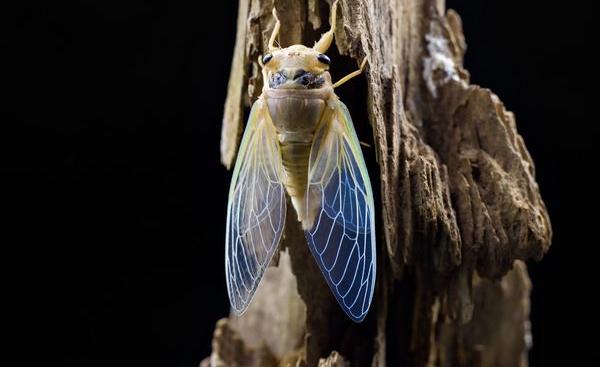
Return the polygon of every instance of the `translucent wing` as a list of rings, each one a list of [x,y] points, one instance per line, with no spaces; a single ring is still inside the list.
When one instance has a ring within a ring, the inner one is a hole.
[[[226,277],[229,297],[232,309],[238,315],[244,312],[253,296],[264,272],[270,261],[280,241],[284,225],[286,208],[285,193],[281,178],[282,168],[281,157],[274,127],[268,118],[263,102],[259,100],[253,106],[237,158],[230,188],[227,216],[226,237]]]
[[[338,302],[350,318],[356,322],[362,321],[366,315],[373,297],[376,269],[374,210],[373,196],[369,178],[360,147],[349,113],[341,101],[338,105],[330,122],[325,122],[316,135],[310,155],[307,195],[307,211],[315,213],[314,221],[305,234],[312,252]]]

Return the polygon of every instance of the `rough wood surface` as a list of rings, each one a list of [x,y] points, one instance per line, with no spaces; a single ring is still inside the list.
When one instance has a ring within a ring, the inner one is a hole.
[[[451,10],[446,12],[443,0],[341,0],[337,18],[336,51],[357,61],[369,55],[365,90],[352,90],[367,108],[369,121],[355,120],[355,124],[371,124],[378,166],[369,167],[373,178],[379,167],[381,218],[378,222],[378,279],[374,306],[363,324],[352,324],[339,309],[308,250],[298,223],[288,219],[279,263],[268,269],[250,309],[242,317],[220,320],[215,331],[212,355],[202,363],[207,366],[526,366],[531,339],[529,331],[529,281],[524,260],[541,258],[550,245],[551,231],[548,215],[538,190],[533,163],[516,128],[515,118],[491,91],[469,83],[469,74],[461,65],[466,46],[459,16]],[[223,163],[229,168],[233,162],[243,124],[244,111],[260,94],[262,83],[257,57],[262,54],[274,23],[271,14],[273,0],[240,0],[237,37],[223,122],[221,149]],[[330,4],[317,0],[275,0],[282,24],[280,40],[284,47],[296,43],[311,45],[326,28]],[[354,88],[350,82],[343,88]]]

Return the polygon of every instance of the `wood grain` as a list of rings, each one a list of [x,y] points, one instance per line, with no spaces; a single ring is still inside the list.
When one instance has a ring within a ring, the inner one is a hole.
[[[301,229],[296,221],[288,220],[282,249],[290,253],[275,267],[269,268],[250,309],[237,321],[234,316],[218,322],[213,343],[213,354],[202,363],[207,366],[526,366],[531,337],[529,330],[529,293],[531,288],[524,260],[539,260],[550,246],[552,233],[549,219],[536,182],[534,164],[517,129],[514,116],[490,90],[471,84],[462,63],[466,46],[459,15],[447,10],[443,1],[425,0],[342,0],[338,11],[336,40],[337,52],[358,62],[369,55],[365,76],[368,89],[351,91],[364,99],[373,134],[378,167],[370,167],[372,177],[379,168],[380,179],[378,275],[375,303],[363,324],[354,324],[339,310],[307,248]],[[273,0],[240,0],[238,30],[224,115],[221,146],[222,162],[230,168],[238,145],[244,109],[261,94],[262,82],[257,57],[262,54],[274,22],[271,15]],[[325,1],[279,0],[274,2],[282,19],[281,46],[302,42],[309,46],[328,25],[329,5]],[[296,291],[276,291],[277,287],[288,287]],[[350,82],[343,88],[354,88]]]

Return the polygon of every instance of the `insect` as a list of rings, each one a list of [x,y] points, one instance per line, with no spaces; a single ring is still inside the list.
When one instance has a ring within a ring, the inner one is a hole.
[[[330,60],[325,54],[334,39],[337,0],[331,8],[330,28],[311,49],[301,44],[283,48],[274,46],[281,25],[274,8],[273,13],[276,23],[268,44],[268,51],[260,60],[264,84],[262,94],[253,105],[238,153],[230,187],[226,231],[226,280],[231,307],[235,314],[241,315],[250,303],[263,274],[279,244],[283,233],[288,195],[303,229],[311,252],[340,306],[353,321],[361,322],[367,314],[373,296],[376,272],[375,233],[373,193],[360,145],[347,108],[334,93],[334,89],[362,72],[366,58],[359,69],[333,84],[329,72]]]

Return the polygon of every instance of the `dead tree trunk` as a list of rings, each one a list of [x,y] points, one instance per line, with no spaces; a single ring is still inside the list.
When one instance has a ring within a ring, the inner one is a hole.
[[[446,12],[443,0],[342,0],[338,12],[336,42],[338,52],[359,62],[368,53],[370,60],[366,73],[366,91],[347,83],[366,107],[373,134],[377,163],[370,167],[372,178],[380,172],[380,215],[378,219],[378,277],[374,305],[363,324],[354,324],[340,311],[308,249],[293,212],[287,216],[286,232],[277,264],[269,268],[247,313],[240,318],[232,317],[218,321],[213,340],[213,353],[202,365],[220,366],[526,366],[531,339],[529,328],[529,280],[523,259],[540,259],[550,246],[551,232],[550,222],[536,184],[533,163],[516,128],[514,117],[491,91],[469,83],[469,74],[461,67],[465,45],[459,16],[453,11]],[[223,122],[222,161],[227,167],[232,163],[243,126],[244,109],[260,95],[262,79],[257,59],[263,52],[274,23],[271,13],[274,0],[240,0],[237,37]],[[316,0],[275,0],[282,24],[280,39],[283,47],[298,43],[310,45],[326,27],[330,4]],[[368,123],[355,117],[355,125]]]

